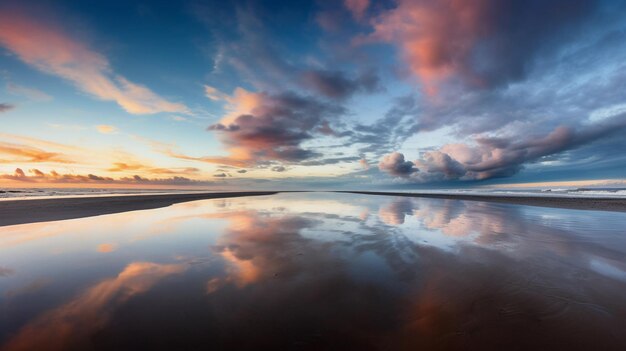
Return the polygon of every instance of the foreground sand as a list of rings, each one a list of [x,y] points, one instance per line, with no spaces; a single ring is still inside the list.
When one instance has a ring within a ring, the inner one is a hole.
[[[341,191],[345,193],[392,196],[417,197],[430,198],[451,199],[473,201],[493,202],[523,205],[547,207],[588,210],[598,210],[607,211],[626,212],[626,199],[613,198],[571,197],[554,197],[532,196],[517,196],[483,195],[442,194],[414,193],[380,192],[354,191]]]
[[[168,194],[148,195],[113,196],[37,199],[0,201],[0,226],[78,218],[131,211],[164,207],[177,203],[197,200],[248,196],[271,195],[277,192],[222,192],[217,193]]]

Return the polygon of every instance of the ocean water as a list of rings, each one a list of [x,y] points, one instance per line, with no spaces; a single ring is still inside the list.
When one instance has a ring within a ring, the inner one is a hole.
[[[509,349],[626,350],[626,217],[626,213],[572,210],[469,201],[327,193],[287,193],[279,195],[194,201],[161,208],[78,219],[0,227],[0,350],[188,350],[211,349],[253,350],[286,349],[325,350],[502,350]]]

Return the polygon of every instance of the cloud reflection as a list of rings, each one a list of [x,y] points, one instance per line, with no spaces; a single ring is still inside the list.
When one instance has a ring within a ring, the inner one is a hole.
[[[101,266],[124,260],[130,263],[116,276],[85,283],[85,273],[72,278],[78,286],[87,287],[82,293],[65,298],[62,304],[46,309],[25,325],[14,326],[18,333],[5,344],[6,350],[87,348],[114,349],[134,348],[139,340],[150,349],[176,349],[181,343],[196,349],[208,345],[218,349],[409,349],[458,349],[481,345],[480,349],[537,348],[554,340],[573,349],[594,347],[609,349],[624,342],[618,329],[626,314],[626,303],[622,293],[626,287],[626,240],[614,230],[621,214],[538,208],[480,202],[338,194],[285,194],[269,197],[198,201],[156,210],[134,212],[73,221],[90,224],[83,231],[122,219],[132,227],[116,226],[118,233],[96,232],[83,250],[92,254],[95,246],[116,242],[125,249],[99,256]],[[65,272],[81,262],[79,246],[76,252],[66,255],[61,265]],[[70,239],[78,235],[78,225],[59,228],[58,241],[71,232]],[[126,242],[120,239],[159,228],[159,232]],[[31,293],[24,301],[45,295],[51,289],[48,285]],[[98,276],[96,267],[87,265],[80,269]],[[15,295],[6,302],[22,308]],[[601,220],[590,227],[588,215]],[[28,253],[24,244],[11,247]]]
[[[54,350],[83,349],[88,348],[91,343],[90,338],[97,330],[107,323],[116,307],[132,298],[149,290],[163,278],[184,271],[187,266],[178,264],[160,264],[148,262],[134,262],[125,267],[116,277],[108,279],[96,284],[64,305],[46,312],[22,328],[5,346],[2,350]]]

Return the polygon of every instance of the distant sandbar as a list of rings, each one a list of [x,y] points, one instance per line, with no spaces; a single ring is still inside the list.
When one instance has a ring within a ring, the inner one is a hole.
[[[340,191],[343,193],[348,193],[372,195],[397,196],[448,199],[503,203],[523,205],[560,208],[586,210],[596,210],[607,211],[626,212],[626,199],[616,198],[588,197],[573,197],[539,196],[526,195],[512,196],[487,194],[483,195],[447,194],[417,193],[383,192],[355,191]]]
[[[0,201],[0,226],[79,218],[137,210],[152,209],[169,206],[176,203],[207,199],[224,198],[248,196],[271,195],[277,192],[252,192],[245,192],[195,193],[185,194],[132,195],[124,196],[69,197],[65,198],[34,199],[7,201]]]

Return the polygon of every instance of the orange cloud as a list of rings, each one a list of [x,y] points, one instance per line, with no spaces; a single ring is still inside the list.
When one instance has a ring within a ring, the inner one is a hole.
[[[108,101],[114,101],[129,113],[136,114],[149,114],[163,112],[188,113],[188,109],[184,104],[170,102],[143,86],[131,82],[122,76],[114,73],[107,58],[100,54],[91,50],[87,45],[73,39],[56,26],[47,23],[38,18],[32,18],[19,11],[3,9],[0,13],[0,43],[26,63],[45,73],[55,75],[72,82],[76,87],[100,99]]]
[[[210,99],[215,101],[224,100],[228,98],[228,96],[217,89],[211,86],[206,85],[204,86],[205,90],[205,96]]]
[[[183,168],[165,168],[153,167],[146,165],[138,163],[126,163],[118,162],[113,164],[113,167],[109,168],[108,171],[113,172],[139,171],[147,173],[155,174],[178,175],[183,174],[187,175],[196,174],[200,171],[198,168],[191,167]]]
[[[17,144],[2,142],[0,142],[0,163],[14,163],[18,162],[29,163],[54,162],[63,163],[70,163],[66,156],[62,154],[54,152],[48,152],[38,148],[21,144]],[[9,158],[5,157],[9,156]]]
[[[229,157],[221,157],[203,156],[199,157],[191,156],[170,150],[166,150],[165,154],[171,157],[185,160],[202,162],[214,164],[226,165],[236,167],[245,167],[250,166],[249,162],[245,157],[240,159]]]
[[[111,134],[117,132],[118,129],[114,126],[110,125],[97,125],[96,128],[98,131],[99,132],[103,134]]]

